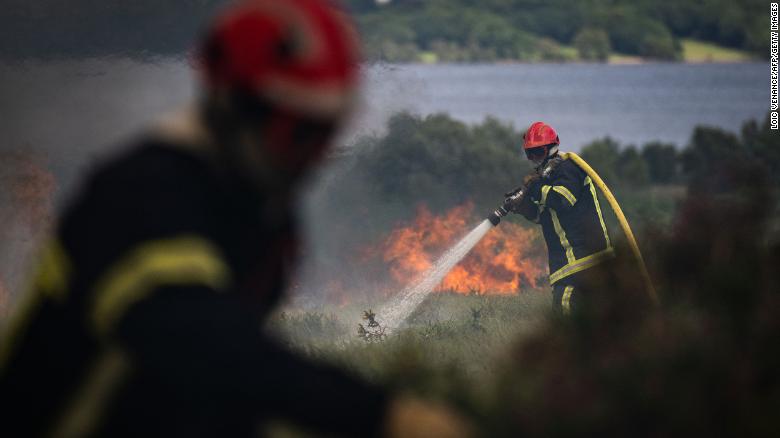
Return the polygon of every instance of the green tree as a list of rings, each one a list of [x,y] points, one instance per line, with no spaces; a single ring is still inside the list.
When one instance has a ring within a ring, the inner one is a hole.
[[[749,153],[751,158],[757,161],[768,170],[769,176],[775,184],[780,184],[780,136],[777,135],[777,131],[771,130],[769,117],[768,113],[761,125],[758,121],[752,120],[747,122],[743,125],[741,139],[743,144]]]
[[[520,184],[523,176],[530,171],[530,167],[519,151],[518,141],[520,134],[511,127],[491,118],[476,126],[469,126],[444,114],[438,114],[422,117],[400,112],[389,120],[387,134],[363,145],[354,155],[354,171],[345,176],[334,193],[350,191],[353,186],[366,187],[371,193],[371,198],[383,203],[396,202],[409,207],[400,214],[412,214],[417,203],[424,202],[434,209],[448,208],[469,200],[484,208],[489,208],[500,202],[502,193]]]
[[[694,131],[689,144],[681,155],[683,172],[688,176],[695,177],[719,170],[724,166],[735,165],[741,161],[748,159],[748,151],[743,146],[736,135],[716,127],[697,126]]]
[[[665,184],[673,182],[676,178],[678,173],[678,154],[674,145],[657,142],[652,142],[644,145],[642,149],[641,155],[646,164],[650,181],[657,184]]]
[[[673,38],[671,34],[667,32],[649,35],[642,39],[639,45],[638,54],[643,57],[664,60],[675,60],[680,59],[681,55],[679,43]]]
[[[616,171],[621,183],[636,187],[644,185],[648,183],[649,179],[648,171],[646,163],[642,158],[635,147],[630,146],[623,149],[620,153],[616,167]]]
[[[607,27],[612,47],[619,52],[644,56],[653,58],[669,60],[679,59],[681,50],[668,29],[663,23],[647,17],[638,15],[633,11],[622,9],[617,9],[611,13],[609,20],[611,24]]]
[[[596,28],[582,28],[574,38],[573,43],[578,52],[581,59],[589,61],[597,61],[602,62],[607,60],[611,51],[611,48],[608,35],[604,30]]]
[[[618,182],[618,175],[617,168],[620,157],[619,147],[618,143],[609,137],[591,142],[581,150],[581,156],[608,184],[613,185]]]

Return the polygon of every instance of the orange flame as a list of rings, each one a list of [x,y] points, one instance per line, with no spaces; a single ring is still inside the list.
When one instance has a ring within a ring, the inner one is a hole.
[[[0,314],[8,310],[10,304],[12,291],[17,289],[34,253],[34,249],[41,237],[47,233],[52,223],[53,199],[56,183],[54,175],[47,169],[45,157],[35,152],[21,151],[0,151],[0,185],[3,189],[0,193],[0,221],[3,225],[0,229],[0,263]]]
[[[50,225],[52,212],[52,200],[56,185],[55,179],[52,173],[44,166],[42,158],[33,153],[26,154],[17,152],[0,155],[4,165],[0,170],[1,178],[9,180],[11,198],[0,200],[5,203],[16,219],[27,225],[34,234],[45,231],[46,227]]]
[[[544,278],[547,273],[542,246],[538,240],[539,232],[504,220],[498,227],[491,229],[482,241],[448,274],[437,288],[438,291],[453,291],[462,293],[513,294],[527,288],[536,288],[540,279]],[[382,245],[380,250],[382,258],[389,266],[390,275],[398,284],[408,284],[431,267],[442,253],[470,230],[473,204],[467,203],[450,210],[441,216],[435,216],[424,206],[420,207],[416,218],[412,224],[400,227],[391,232]]]

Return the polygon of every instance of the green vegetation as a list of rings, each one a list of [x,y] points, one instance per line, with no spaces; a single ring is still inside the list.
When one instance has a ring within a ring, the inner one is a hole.
[[[289,309],[271,320],[268,327],[295,349],[325,359],[338,362],[345,367],[375,380],[397,379],[399,384],[404,384],[405,376],[390,377],[385,374],[393,365],[406,360],[413,360],[424,367],[415,371],[421,373],[418,385],[439,385],[444,382],[426,381],[421,374],[461,364],[462,377],[475,384],[488,377],[499,352],[521,334],[530,332],[542,322],[551,308],[549,291],[543,290],[516,295],[465,295],[454,293],[437,293],[430,296],[410,317],[406,327],[391,333],[381,342],[366,342],[357,335],[358,325],[362,311],[359,305],[353,304],[340,308],[333,307],[320,312],[308,312]],[[381,311],[376,316],[377,323],[384,326]],[[416,357],[405,357],[411,353]]]
[[[769,47],[765,4],[756,0],[670,1],[593,0],[577,2],[558,0],[542,2],[531,0],[495,0],[475,2],[468,0],[394,0],[386,4],[379,4],[372,0],[347,0],[348,4],[355,15],[364,38],[369,57],[395,62],[419,62],[421,53],[434,53],[439,61],[484,61],[507,60],[534,61],[566,61],[570,60],[607,61],[611,53],[660,60],[699,60],[700,53],[712,54],[711,60],[748,59],[748,54],[763,55]],[[708,42],[708,47],[698,46],[694,39]],[[568,52],[562,47],[576,47],[575,53]]]
[[[413,219],[418,204],[425,203],[434,212],[446,210],[469,201],[474,203],[477,213],[490,211],[502,201],[501,193],[519,185],[523,176],[532,170],[520,151],[521,131],[512,126],[488,117],[482,124],[470,126],[441,113],[423,117],[400,112],[390,119],[386,133],[361,139],[346,152],[336,164],[339,168],[336,176],[328,180],[324,189],[324,215],[340,216],[339,212],[355,210],[354,205],[362,206],[352,218],[340,220],[350,236],[359,237],[362,232],[367,241],[389,230],[396,222]],[[684,194],[683,186],[692,179],[707,173],[724,161],[736,166],[746,162],[756,162],[768,169],[775,183],[780,184],[780,139],[770,131],[768,117],[762,122],[752,121],[745,124],[739,136],[713,127],[696,127],[688,145],[681,146],[652,142],[641,146],[621,145],[609,138],[598,139],[583,147],[580,154],[601,176],[622,202],[631,222],[654,223],[660,218],[672,219],[674,202]]]
[[[503,201],[502,194],[520,184],[523,176],[532,170],[527,161],[519,152],[518,145],[521,134],[511,126],[492,118],[486,119],[482,124],[471,126],[443,114],[436,114],[423,117],[403,112],[395,115],[389,120],[386,133],[363,138],[347,149],[334,163],[334,175],[323,183],[320,216],[327,218],[338,218],[333,225],[338,228],[334,233],[345,237],[336,241],[353,242],[358,247],[373,242],[378,236],[383,236],[399,222],[412,220],[416,216],[419,204],[425,204],[434,214],[473,201],[477,215],[487,214]],[[355,249],[338,242],[337,247],[346,251],[345,257]],[[345,210],[353,213],[345,217]]]
[[[573,43],[577,50],[580,59],[588,61],[598,61],[602,62],[607,61],[611,51],[611,46],[608,35],[604,30],[595,28],[582,28],[573,39]]]
[[[521,152],[519,129],[491,118],[478,125],[467,125],[441,113],[424,117],[400,112],[390,119],[385,133],[363,138],[334,157],[329,177],[321,182],[315,202],[317,216],[326,232],[320,238],[321,252],[316,259],[323,272],[337,272],[356,282],[385,275],[385,270],[367,271],[366,266],[359,268],[345,267],[367,248],[374,247],[401,223],[413,223],[422,204],[435,216],[467,203],[472,203],[471,217],[462,218],[467,224],[478,222],[503,201],[503,193],[520,185],[523,177],[533,170]],[[780,137],[770,130],[767,116],[763,122],[752,121],[745,124],[739,135],[711,127],[697,127],[688,145],[682,146],[653,142],[638,147],[620,144],[609,138],[596,140],[582,148],[581,155],[603,178],[614,193],[633,228],[642,248],[653,248],[654,232],[669,232],[679,205],[687,194],[687,185],[703,177],[723,173],[723,167],[736,170],[750,166],[764,169],[773,187],[780,187]],[[606,213],[606,219],[614,237],[620,236],[614,215]],[[528,227],[535,226],[517,215],[511,215],[504,220]]]
[[[649,436],[730,435],[749,436],[772,436],[776,430],[776,413],[780,406],[780,354],[778,350],[780,299],[776,273],[780,260],[780,234],[770,226],[777,217],[777,204],[766,168],[754,159],[736,167],[723,161],[713,163],[709,171],[690,178],[688,192],[671,229],[656,233],[643,245],[662,304],[656,308],[649,303],[632,259],[624,257],[584,272],[590,299],[566,318],[549,314],[549,294],[539,290],[514,296],[434,295],[411,318],[407,327],[380,342],[365,343],[354,332],[360,313],[357,307],[333,308],[334,317],[306,313],[276,318],[271,325],[283,340],[311,358],[337,363],[376,382],[430,397],[444,399],[462,409],[485,436],[629,436],[638,430]],[[653,153],[665,154],[663,147],[652,147]]]
[[[393,0],[384,4],[371,0],[344,0],[360,28],[368,58],[394,62],[547,61],[606,61],[616,54],[663,60],[727,60],[742,59],[743,54],[763,57],[769,50],[768,7],[758,0],[659,1],[647,0],[589,0],[585,1],[555,0],[544,1],[532,0]],[[203,25],[227,0],[101,1],[78,0],[46,3],[11,0],[0,15],[0,58],[127,55],[141,57],[184,54]],[[698,41],[716,45],[703,46]]]
[[[650,184],[671,184],[683,182],[711,171],[722,163],[738,166],[747,161],[754,161],[770,170],[775,182],[780,182],[776,177],[780,156],[777,151],[780,144],[777,136],[771,134],[768,116],[761,125],[755,119],[743,124],[741,136],[714,127],[704,126],[697,126],[692,134],[689,144],[680,150],[672,144],[653,142],[644,145],[639,149],[633,146],[622,147],[616,142],[608,137],[594,141],[583,147],[581,154],[600,174],[607,183],[615,187],[641,187]]]
[[[699,126],[695,128],[689,143],[682,149],[674,145],[655,142],[648,143],[639,148],[632,146],[622,146],[610,138],[596,140],[583,147],[580,154],[600,175],[618,198],[630,222],[640,227],[661,227],[671,222],[675,209],[675,204],[685,196],[684,186],[692,181],[729,169],[738,169],[754,166],[764,170],[773,187],[780,187],[780,140],[769,128],[768,116],[762,124],[754,121],[745,122],[740,136],[715,127]]]
[[[740,62],[750,60],[751,58],[750,54],[742,50],[722,47],[711,43],[686,38],[681,40],[682,52],[682,59],[687,62]]]

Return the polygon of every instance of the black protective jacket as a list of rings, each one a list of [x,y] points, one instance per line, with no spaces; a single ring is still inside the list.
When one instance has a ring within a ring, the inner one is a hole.
[[[528,219],[541,224],[544,237],[548,248],[550,283],[554,285],[613,256],[613,251],[597,194],[595,185],[589,176],[572,160],[557,158],[550,159],[541,173],[542,177],[530,184],[520,212]]]
[[[147,139],[94,173],[75,202],[70,206],[45,250],[34,285],[20,311],[13,318],[0,345],[0,425],[6,436],[39,436],[54,430],[90,436],[254,436],[261,418],[284,417],[317,430],[353,436],[376,435],[387,403],[384,393],[331,368],[305,362],[274,343],[261,332],[261,323],[284,289],[287,272],[294,261],[296,232],[287,194],[261,193],[206,160],[159,140]]]

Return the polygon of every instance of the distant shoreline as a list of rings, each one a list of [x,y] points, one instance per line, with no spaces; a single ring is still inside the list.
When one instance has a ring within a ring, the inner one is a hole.
[[[639,59],[637,60],[600,62],[586,61],[488,61],[466,62],[438,62],[434,63],[426,62],[392,62],[380,60],[364,61],[365,65],[432,66],[445,66],[452,65],[456,66],[483,65],[505,66],[518,65],[592,65],[615,66],[658,65],[728,65],[751,64],[769,64],[769,60],[757,59],[752,59],[736,61],[669,61],[650,59]]]
[[[656,65],[662,64],[675,65],[726,65],[749,64],[770,64],[768,59],[753,58],[737,60],[686,60],[670,61],[636,57],[622,56],[617,59],[613,59],[603,62],[578,60],[558,61],[527,61],[517,60],[432,62],[414,61],[392,61],[372,59],[364,60],[361,64],[366,66],[379,65],[407,65],[430,66],[465,65],[594,65],[617,66]],[[27,57],[20,59],[0,58],[0,67],[9,68],[29,67],[44,64],[78,65],[82,63],[95,62],[112,64],[126,62],[150,65],[177,62],[184,64],[190,63],[190,59],[184,54],[151,55],[147,54],[115,54],[107,56],[66,56],[44,57]]]
[[[460,61],[456,62],[444,61],[429,62],[421,61],[399,62],[383,60],[369,60],[364,62],[369,64],[426,65],[538,65],[553,65],[557,64],[564,65],[633,65],[656,64],[687,64],[691,65],[714,64],[743,64],[768,63],[769,60],[757,58],[752,58],[728,60],[709,60],[705,59],[689,60],[662,60],[650,58],[633,57],[625,56],[618,59],[613,59],[603,62],[578,60],[556,61],[535,61],[513,60],[481,61]]]
[[[731,64],[749,62],[759,62],[763,60],[754,54],[743,50],[731,48],[699,40],[685,38],[679,40],[680,49],[679,56],[674,59],[666,59],[612,52],[603,59],[590,59],[582,58],[575,47],[564,45],[557,45],[557,53],[561,56],[552,58],[540,57],[521,59],[484,59],[454,60],[443,58],[435,51],[424,51],[418,50],[404,60],[368,55],[368,58],[378,60],[374,62],[429,64],[449,64],[453,63],[472,64],[584,64],[630,65],[664,63],[695,64]]]

